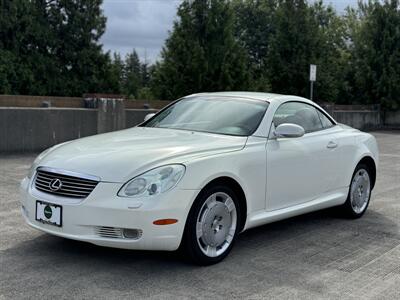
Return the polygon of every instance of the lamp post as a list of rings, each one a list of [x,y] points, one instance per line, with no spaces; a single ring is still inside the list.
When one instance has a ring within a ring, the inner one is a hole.
[[[314,83],[316,80],[316,76],[317,66],[313,64],[310,64],[310,100],[313,100],[313,87]]]

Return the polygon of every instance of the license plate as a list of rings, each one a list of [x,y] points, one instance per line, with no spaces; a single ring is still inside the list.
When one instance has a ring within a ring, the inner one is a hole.
[[[38,200],[37,202],[36,200],[36,220],[43,223],[60,227],[62,226],[62,206],[54,204],[43,202]]]

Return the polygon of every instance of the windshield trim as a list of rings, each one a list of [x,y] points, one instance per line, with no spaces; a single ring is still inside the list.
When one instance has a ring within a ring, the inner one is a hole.
[[[172,102],[157,112],[154,116],[136,126],[138,127],[155,128],[159,129],[180,130],[195,132],[214,134],[220,135],[231,136],[244,137],[248,137],[252,135],[256,132],[265,116],[265,115],[268,110],[270,103],[269,101],[242,96],[229,96],[221,95],[205,94],[203,95],[196,95],[186,96],[178,99]],[[263,102],[267,104],[263,115],[260,119],[257,125],[253,131],[248,134],[244,135],[238,134],[234,134],[215,132],[206,131],[190,129],[179,128],[163,127],[147,127],[146,125],[155,117],[171,106],[181,101],[187,100],[191,98],[195,98],[196,97],[200,98],[203,97],[228,98],[242,99],[248,101]]]

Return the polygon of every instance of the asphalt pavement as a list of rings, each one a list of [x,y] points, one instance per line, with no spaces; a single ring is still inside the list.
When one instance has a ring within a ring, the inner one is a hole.
[[[208,267],[198,267],[185,262],[179,253],[122,250],[98,247],[87,243],[68,240],[39,232],[25,225],[20,213],[18,190],[19,181],[26,175],[34,155],[0,155],[0,299],[29,299],[33,298],[56,299],[118,299],[125,298],[176,299],[199,298],[224,299],[228,298],[267,299],[400,299],[400,131],[372,133],[377,137],[381,154],[376,186],[373,192],[371,205],[363,218],[356,220],[347,220],[339,217],[330,210],[313,213],[260,227],[241,234],[232,252],[222,263]]]

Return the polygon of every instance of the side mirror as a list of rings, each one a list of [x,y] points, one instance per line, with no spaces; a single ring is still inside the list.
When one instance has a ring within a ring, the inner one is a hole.
[[[283,123],[285,124],[281,124],[275,129],[274,133],[275,137],[280,138],[284,137],[287,138],[292,138],[304,136],[305,132],[304,128],[298,125],[290,123]]]
[[[144,119],[144,121],[146,121],[153,117],[155,114],[156,113],[149,113],[151,114],[147,114]]]

